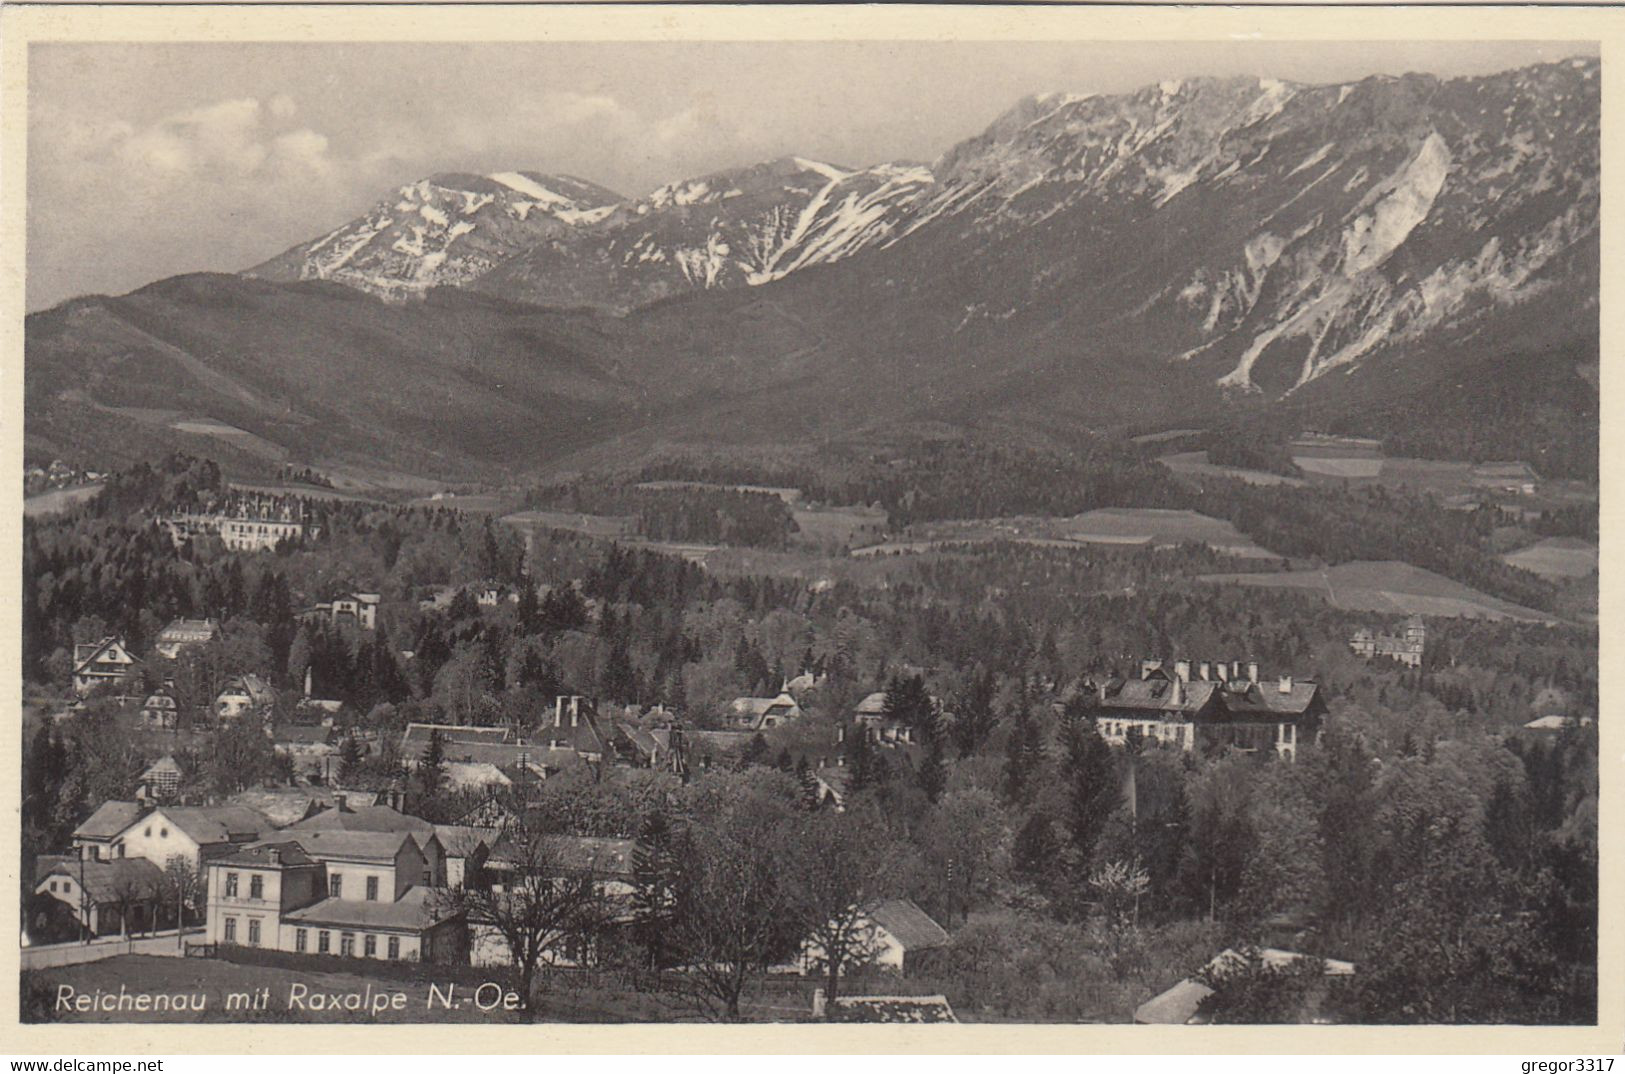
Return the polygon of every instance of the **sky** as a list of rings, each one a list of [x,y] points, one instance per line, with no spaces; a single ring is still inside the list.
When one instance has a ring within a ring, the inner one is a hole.
[[[1242,74],[1321,84],[1417,70],[1451,78],[1598,52],[1594,42],[1394,43],[1126,42],[887,42],[422,44],[33,44],[29,52],[27,304],[34,311],[88,293],[121,293],[182,271],[240,271],[356,217],[399,185],[441,172],[524,170],[575,175],[634,197],[668,182],[792,153],[855,167],[892,159],[930,162],[1031,93],[1121,93],[1167,78]]]

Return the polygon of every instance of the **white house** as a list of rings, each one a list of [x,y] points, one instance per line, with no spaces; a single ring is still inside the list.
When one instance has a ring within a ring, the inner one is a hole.
[[[93,644],[75,644],[73,679],[74,691],[82,697],[101,685],[119,683],[140,661],[130,651],[123,637],[107,636]]]
[[[911,971],[926,952],[946,947],[951,941],[947,932],[911,900],[894,899],[879,902],[861,914],[857,923],[857,933],[861,938],[865,965],[905,974]],[[820,945],[811,940],[804,942],[799,963],[802,974],[821,972],[827,956]]]

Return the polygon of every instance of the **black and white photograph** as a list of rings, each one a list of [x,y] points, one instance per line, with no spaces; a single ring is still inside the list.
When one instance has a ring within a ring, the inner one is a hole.
[[[10,395],[21,396],[20,782],[5,811],[20,822],[18,1011],[24,1026],[179,1024],[457,1025],[455,1048],[478,1049],[484,1027],[550,1024],[971,1024],[1135,1027],[1150,1052],[1177,1026],[1599,1026],[1600,965],[1599,578],[1603,311],[1602,44],[1596,39],[1092,38],[1069,38],[559,40],[33,39],[26,48],[25,293]]]

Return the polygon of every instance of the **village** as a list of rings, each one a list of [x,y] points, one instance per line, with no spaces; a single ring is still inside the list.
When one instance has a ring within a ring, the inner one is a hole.
[[[1482,693],[1471,632],[1419,616],[1333,618],[1311,646],[1290,626],[1212,633],[1105,633],[1122,614],[1068,619],[1067,584],[1036,608],[1049,633],[1021,640],[1007,620],[895,602],[910,590],[722,576],[691,561],[575,534],[513,529],[458,511],[226,493],[209,464],[174,458],[161,470],[115,474],[89,508],[38,525],[35,639],[72,638],[72,648],[41,646],[25,731],[24,969],[47,1018],[51,988],[100,988],[133,957],[151,973],[213,976],[222,995],[313,975],[483,975],[512,990],[524,1018],[571,1018],[561,987],[600,1018],[917,1021],[1051,1017],[1157,1023],[1209,1021],[1285,975],[1293,1020],[1344,1021],[1385,1000],[1397,961],[1376,870],[1334,884],[1354,815],[1380,840],[1406,839],[1383,799],[1404,789],[1496,819],[1521,801],[1555,831],[1566,823],[1594,732],[1590,694],[1577,688],[1550,628],[1515,626],[1550,671]],[[1074,553],[1034,548],[1030,568],[1136,572],[1152,592],[1115,599],[1152,616],[1159,586],[1200,608],[1239,607],[1240,593],[1177,582],[1189,551]],[[984,571],[988,558],[934,553],[882,562],[887,578],[909,579],[920,563]],[[141,572],[140,588],[74,567],[79,556]],[[1037,977],[1019,967],[1038,956],[1057,963]],[[109,600],[72,581],[97,577]]]

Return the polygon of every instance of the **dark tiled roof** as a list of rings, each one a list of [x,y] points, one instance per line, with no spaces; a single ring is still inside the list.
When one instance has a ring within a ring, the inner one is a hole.
[[[328,898],[309,906],[283,914],[283,920],[305,926],[327,925],[342,928],[420,931],[456,915],[447,904],[443,906],[431,888],[416,886],[409,889],[397,900],[388,902]]]
[[[45,875],[66,876],[81,883],[94,901],[100,903],[117,901],[126,890],[134,889],[142,899],[156,893],[162,878],[162,872],[153,862],[144,858],[121,858],[108,861],[72,861],[59,864]]]
[[[1183,689],[1177,690],[1174,682],[1159,678],[1125,680],[1114,692],[1109,690],[1102,706],[1109,709],[1123,709],[1192,715],[1199,712],[1211,702],[1218,684],[1210,681],[1194,681],[1182,684]],[[1182,696],[1176,702],[1176,694]]]
[[[277,827],[269,817],[248,806],[227,804],[216,806],[166,806],[159,810],[169,821],[200,845],[206,845],[255,839]]]
[[[330,808],[289,826],[289,831],[342,831],[362,833],[415,833],[432,834],[435,828],[432,823],[419,817],[405,814],[387,806],[372,805],[342,808]]]
[[[142,815],[144,808],[140,803],[114,800],[105,802],[74,830],[73,836],[77,838],[98,839],[112,838],[121,832]]]
[[[287,832],[294,836],[307,853],[319,860],[337,859],[393,863],[403,843],[414,841],[414,833],[407,831],[382,832],[376,831],[312,830],[301,831],[291,827]]]
[[[943,946],[949,943],[949,937],[945,930],[914,903],[906,898],[880,902],[869,911],[869,917],[878,925],[883,928],[908,952]]]
[[[1280,682],[1247,683],[1243,689],[1235,690],[1227,688],[1223,691],[1221,699],[1227,714],[1234,716],[1257,715],[1301,715],[1309,709],[1318,691],[1318,685],[1311,681],[1294,681],[1284,693],[1280,688]]]
[[[634,840],[560,835],[548,838],[548,842],[554,862],[561,870],[573,872],[590,872],[602,875],[630,876],[633,866]],[[512,859],[513,849],[508,837],[502,836],[492,849],[488,861],[497,865]]]
[[[303,866],[316,864],[316,859],[309,856],[297,841],[287,841],[269,842],[243,848],[227,856],[212,860],[210,865],[229,865],[260,868],[278,868],[284,866]],[[277,855],[277,861],[272,860],[273,849]]]

